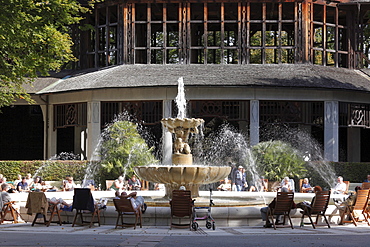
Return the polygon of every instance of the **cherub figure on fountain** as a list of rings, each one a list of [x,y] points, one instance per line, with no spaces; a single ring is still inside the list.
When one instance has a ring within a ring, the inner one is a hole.
[[[177,154],[190,154],[191,152],[191,150],[189,144],[188,144],[181,139],[183,138],[176,138],[175,142],[174,143],[174,153]]]

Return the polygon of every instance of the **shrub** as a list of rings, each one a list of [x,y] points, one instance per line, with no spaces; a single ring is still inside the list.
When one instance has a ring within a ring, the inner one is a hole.
[[[280,141],[269,141],[265,142],[262,142],[252,147],[252,152],[253,156],[256,163],[258,172],[263,176],[268,179],[274,181],[279,181],[287,176],[291,178],[297,177],[301,177],[305,175],[307,170],[304,166],[305,162],[302,155],[295,150],[290,144]]]
[[[72,175],[75,179],[80,181],[83,180],[86,168],[88,161],[71,160],[67,161],[43,161],[37,160],[35,161],[0,161],[0,173],[4,175],[7,179],[7,181],[12,181],[16,179],[18,174],[24,176],[29,173],[33,175],[41,176],[45,180],[50,180],[54,181],[66,179],[65,178],[66,175]]]
[[[144,139],[140,135],[137,130],[137,126],[133,123],[128,121],[116,121],[107,128],[101,148],[102,163],[102,174],[110,174],[110,177],[117,177],[123,174],[130,176],[133,174],[133,167],[151,164],[157,162],[152,152],[153,148],[149,148]]]

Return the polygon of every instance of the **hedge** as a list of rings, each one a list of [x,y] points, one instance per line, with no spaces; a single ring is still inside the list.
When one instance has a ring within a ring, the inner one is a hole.
[[[18,173],[25,177],[29,172],[33,176],[41,176],[43,180],[50,181],[56,181],[65,179],[66,176],[73,176],[75,180],[80,181],[84,179],[86,168],[90,161],[69,160],[63,161],[51,160],[53,161],[43,161],[37,160],[35,161],[0,161],[0,174],[3,174],[7,179],[7,181],[14,181],[17,177]]]

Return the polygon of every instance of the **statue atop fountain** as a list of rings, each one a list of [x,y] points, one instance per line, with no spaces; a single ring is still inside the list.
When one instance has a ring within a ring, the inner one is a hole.
[[[189,133],[199,134],[198,126],[204,123],[204,119],[186,118],[165,118],[161,120],[163,127],[167,128],[167,130],[175,135],[174,147],[174,151],[172,157],[172,164],[177,165],[192,165],[192,156],[190,147],[188,143]]]

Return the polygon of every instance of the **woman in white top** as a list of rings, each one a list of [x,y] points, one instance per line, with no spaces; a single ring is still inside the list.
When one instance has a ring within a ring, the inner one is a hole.
[[[76,185],[73,180],[73,177],[68,177],[67,181],[64,186],[64,191],[73,191],[74,189],[75,187],[76,189]]]
[[[119,176],[118,179],[115,180],[111,186],[110,189],[116,191],[120,191],[124,189],[125,185],[124,181],[124,177],[123,176]]]

